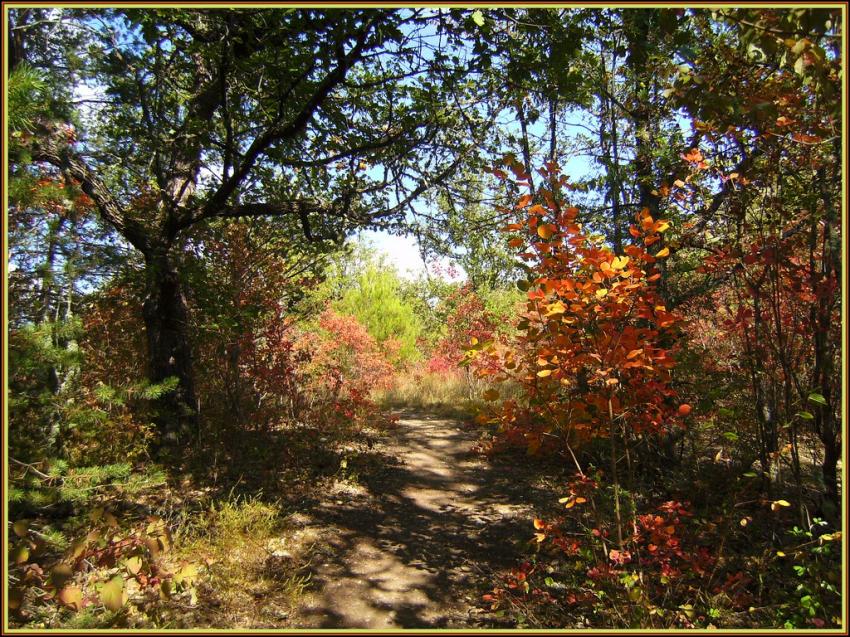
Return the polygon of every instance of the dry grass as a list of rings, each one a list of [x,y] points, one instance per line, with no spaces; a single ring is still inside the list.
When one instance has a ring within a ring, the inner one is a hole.
[[[492,386],[465,370],[442,373],[428,372],[418,368],[413,368],[398,375],[391,389],[376,394],[375,399],[382,408],[391,410],[406,409],[428,412],[439,416],[468,419],[485,410],[488,404],[483,397],[484,392]],[[502,399],[514,397],[518,389],[503,382],[497,388]]]
[[[192,516],[181,530],[178,545],[181,554],[194,563],[205,562],[209,565],[208,575],[199,589],[198,604],[191,614],[178,620],[175,625],[161,627],[206,626],[213,628],[264,628],[285,627],[289,616],[309,584],[309,577],[303,575],[294,555],[301,552],[291,551],[292,538],[287,537],[279,507],[254,498],[237,498],[213,504],[209,510]]]

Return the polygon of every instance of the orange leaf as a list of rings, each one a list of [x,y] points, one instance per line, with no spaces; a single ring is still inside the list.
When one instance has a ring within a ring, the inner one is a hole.
[[[544,528],[545,526],[545,522],[541,519],[539,519],[535,518],[533,522],[534,526],[534,528],[539,530]]]
[[[512,248],[516,248],[519,247],[523,245],[523,239],[519,238],[520,237],[516,237],[511,239],[508,241],[508,246]]]
[[[65,605],[72,608],[78,612],[82,607],[82,590],[76,586],[67,586],[58,593],[57,598]]]
[[[636,350],[631,350],[626,356],[627,359],[632,359],[634,358],[643,352],[643,349],[634,349]]]
[[[532,195],[527,194],[520,197],[517,204],[517,208],[524,208],[530,204],[532,200]]]
[[[547,240],[551,238],[555,232],[556,228],[553,224],[543,224],[537,228],[537,233],[542,239]]]

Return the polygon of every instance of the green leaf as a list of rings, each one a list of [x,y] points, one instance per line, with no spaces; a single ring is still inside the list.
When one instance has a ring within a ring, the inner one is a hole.
[[[826,406],[827,402],[823,395],[816,393],[812,393],[808,396],[808,400],[815,403]]]
[[[803,75],[805,68],[805,62],[803,56],[800,56],[796,61],[794,65],[794,69],[795,73],[799,75]]]
[[[739,439],[739,435],[736,433],[731,431],[727,431],[722,434],[725,438],[731,442],[737,442]]]
[[[475,10],[472,14],[472,19],[477,26],[481,27],[484,25],[485,21],[483,14],[480,10]]]
[[[798,416],[803,419],[808,420],[813,420],[814,418],[813,414],[807,411],[803,411],[798,413]]]

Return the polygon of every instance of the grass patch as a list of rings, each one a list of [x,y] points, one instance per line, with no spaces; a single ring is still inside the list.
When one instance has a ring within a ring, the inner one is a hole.
[[[180,552],[188,560],[206,562],[209,576],[199,589],[199,603],[191,617],[179,622],[192,626],[203,625],[215,628],[256,628],[285,626],[292,609],[297,605],[309,583],[309,576],[303,575],[294,557],[285,548],[289,543],[283,528],[279,504],[262,501],[258,496],[236,497],[211,504],[208,510],[197,513],[187,520],[181,531]]]
[[[480,380],[467,375],[463,372],[443,374],[432,373],[414,369],[398,376],[392,388],[376,394],[376,402],[384,409],[410,409],[432,413],[439,416],[466,419],[473,417],[485,404],[481,396],[485,388]]]

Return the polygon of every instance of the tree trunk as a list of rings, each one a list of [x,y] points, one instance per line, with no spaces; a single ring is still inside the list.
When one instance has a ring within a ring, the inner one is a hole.
[[[825,488],[825,494],[826,498],[834,512],[830,517],[834,519],[839,518],[841,502],[839,493],[837,464],[841,456],[841,450],[837,436],[823,437],[824,449],[824,458],[822,464],[822,472]]]
[[[149,379],[154,383],[160,383],[170,378],[177,378],[176,388],[161,395],[155,402],[157,427],[159,431],[158,449],[161,453],[176,449],[178,444],[186,442],[197,429],[197,417],[192,368],[192,355],[188,329],[188,311],[178,274],[165,250],[149,254],[146,260],[147,288],[143,308],[143,314],[147,335],[149,362]]]

